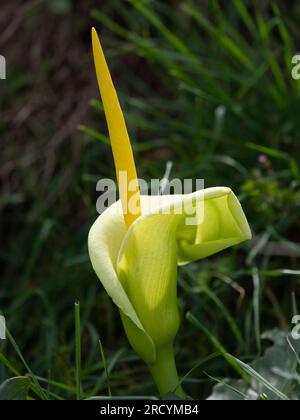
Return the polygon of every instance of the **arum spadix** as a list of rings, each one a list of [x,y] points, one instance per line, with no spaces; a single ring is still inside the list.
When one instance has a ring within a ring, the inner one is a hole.
[[[251,232],[239,201],[230,189],[225,187],[212,188],[185,195],[140,196],[133,154],[124,118],[97,33],[93,28],[92,33],[93,51],[97,76],[110,136],[121,200],[111,206],[100,215],[89,232],[89,253],[93,267],[107,292],[119,309],[127,336],[133,348],[147,364],[161,395],[171,392],[176,392],[178,396],[185,397],[180,386],[173,354],[173,342],[178,330],[180,321],[177,303],[177,267],[209,256],[251,238]],[[121,182],[120,173],[127,173],[127,183]],[[187,223],[192,215],[196,216],[197,223]],[[134,199],[135,206],[128,205]]]

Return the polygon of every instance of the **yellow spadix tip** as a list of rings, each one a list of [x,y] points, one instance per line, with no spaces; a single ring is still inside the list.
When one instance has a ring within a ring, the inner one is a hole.
[[[141,214],[140,195],[134,158],[125,120],[119,101],[109,70],[105,57],[96,29],[92,27],[92,42],[94,59],[97,78],[109,132],[114,159],[120,194],[125,222],[128,228]]]

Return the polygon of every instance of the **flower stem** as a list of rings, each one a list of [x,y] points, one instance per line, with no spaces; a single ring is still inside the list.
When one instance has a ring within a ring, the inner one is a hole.
[[[183,399],[187,397],[179,384],[179,379],[175,362],[174,354],[172,344],[164,347],[157,348],[156,356],[156,363],[149,365],[149,368],[154,380],[155,384],[156,384],[161,396],[164,396],[169,393],[175,393],[179,398]]]

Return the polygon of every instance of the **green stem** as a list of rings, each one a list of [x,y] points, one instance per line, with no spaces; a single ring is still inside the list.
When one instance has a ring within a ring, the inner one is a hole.
[[[152,375],[155,383],[157,386],[161,396],[164,396],[168,393],[175,393],[179,397],[183,399],[187,397],[179,384],[179,379],[175,362],[174,354],[172,345],[168,345],[168,346],[157,348],[156,355],[156,362],[148,366]]]

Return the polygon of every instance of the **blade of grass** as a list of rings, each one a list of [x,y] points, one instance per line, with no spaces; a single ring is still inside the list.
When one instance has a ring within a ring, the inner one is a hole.
[[[299,355],[293,345],[289,336],[287,336],[287,341],[290,347],[296,358],[297,363],[300,367],[300,359]]]
[[[278,24],[279,30],[280,35],[284,43],[285,58],[286,66],[287,70],[289,70],[293,54],[293,43],[291,37],[284,21],[282,15],[281,11],[276,0],[272,1],[272,9],[274,14],[279,20]]]
[[[242,48],[236,44],[234,40],[230,38],[222,31],[218,27],[211,24],[207,18],[205,18],[203,14],[190,5],[185,5],[184,10],[204,29],[212,36],[214,37],[219,44],[227,50],[235,58],[249,70],[255,70],[252,62],[249,58],[244,52]]]
[[[254,325],[256,341],[258,354],[260,355],[262,350],[261,343],[260,319],[260,279],[259,274],[257,268],[254,268],[252,272],[253,283],[254,287],[253,301],[254,321]]]
[[[101,339],[99,339],[99,343],[100,353],[102,361],[102,362],[104,369],[106,378],[108,393],[109,398],[110,397],[112,397],[112,394],[110,384],[109,373],[108,371],[106,359],[104,351],[102,344]]]
[[[243,369],[241,369],[239,365],[230,358],[226,350],[216,337],[190,312],[189,311],[186,315],[187,320],[190,322],[197,328],[207,336],[216,348],[225,359],[236,371],[247,384],[249,382],[247,377],[244,373]]]
[[[298,307],[296,297],[296,293],[294,292],[292,292],[292,304],[293,312],[293,316],[297,316],[299,314],[298,309]]]
[[[205,358],[201,360],[194,366],[182,377],[181,378],[178,384],[178,386],[174,391],[175,392],[178,387],[184,383],[187,378],[196,370],[201,366],[214,359],[220,356],[222,354],[218,352],[216,352]]]
[[[239,14],[247,27],[252,36],[256,36],[257,34],[257,30],[254,23],[253,24],[253,19],[251,15],[249,13],[245,4],[244,0],[234,0],[234,3],[235,7],[239,13]]]
[[[213,381],[221,385],[222,385],[231,391],[232,391],[241,397],[245,400],[248,400],[247,396],[239,390],[231,385],[227,383],[223,380],[212,376],[207,373],[205,373],[207,377],[211,379]]]
[[[35,386],[35,391],[38,396],[43,400],[47,400],[46,394],[44,392],[38,381],[36,376],[32,371],[24,358],[20,349],[10,332],[6,327],[6,329],[7,337],[21,361],[31,378]]]
[[[110,146],[110,142],[108,137],[104,135],[97,131],[83,125],[80,125],[78,130],[84,133],[93,139],[99,140],[105,144]]]
[[[205,286],[203,286],[203,290],[205,294],[209,297],[222,312],[224,316],[227,321],[230,328],[233,334],[233,335],[241,347],[241,348],[245,348],[245,344],[242,336],[238,326],[236,322],[233,318],[230,313],[221,300],[209,287]]]
[[[172,45],[181,52],[188,55],[190,54],[190,52],[185,43],[184,43],[173,33],[168,29],[149,7],[140,0],[128,0],[130,4],[146,17],[147,20],[153,24],[153,25],[170,43]]]

